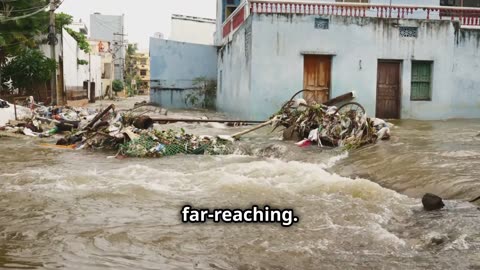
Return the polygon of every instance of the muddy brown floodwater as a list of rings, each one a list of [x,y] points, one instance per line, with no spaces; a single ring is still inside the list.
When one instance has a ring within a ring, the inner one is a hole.
[[[338,150],[300,149],[278,139],[278,135],[271,135],[265,130],[245,138],[239,146],[235,156],[180,156],[151,160],[135,159],[117,160],[107,159],[108,152],[64,151],[38,147],[38,141],[22,138],[0,138],[0,269],[326,269],[480,269],[480,210],[464,200],[480,196],[480,138],[475,136],[480,132],[480,121],[457,120],[438,122],[401,121],[397,123],[392,140],[347,153]],[[230,225],[222,224],[188,225],[180,223],[180,208],[186,204],[208,208],[247,208],[255,204],[294,209],[301,220],[292,228],[283,228],[279,225]],[[198,134],[231,134],[238,130],[215,124],[190,125],[180,123],[170,126]],[[449,199],[442,211],[424,213],[419,199],[425,192],[432,192]]]

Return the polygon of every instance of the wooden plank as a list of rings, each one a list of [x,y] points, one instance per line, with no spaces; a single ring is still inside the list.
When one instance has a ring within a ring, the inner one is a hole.
[[[323,104],[327,106],[332,106],[342,102],[344,102],[352,100],[354,98],[354,94],[353,92],[349,92],[349,93],[336,97],[332,99],[325,103]]]
[[[258,121],[238,120],[232,120],[212,119],[192,119],[172,118],[157,118],[153,117],[151,118],[154,122],[163,123],[175,123],[179,122],[192,123],[218,123],[239,124],[258,124],[266,122],[264,121]]]

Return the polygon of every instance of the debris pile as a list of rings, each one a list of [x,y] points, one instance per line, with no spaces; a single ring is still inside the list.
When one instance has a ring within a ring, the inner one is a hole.
[[[183,129],[179,131],[170,130],[154,130],[153,121],[149,116],[135,114],[132,110],[124,112],[116,111],[113,104],[102,111],[89,110],[84,108],[60,107],[51,107],[39,106],[31,111],[31,115],[24,117],[19,121],[10,121],[5,128],[6,131],[42,138],[54,136],[57,140],[57,145],[77,149],[104,149],[117,151],[117,155],[132,157],[155,157],[172,156],[178,154],[213,155],[229,154],[233,152],[233,139],[227,136],[223,137],[197,136],[185,133]]]
[[[339,108],[333,106],[327,106],[319,104],[309,105],[302,99],[298,99],[285,105],[275,116],[280,120],[276,122],[275,129],[281,126],[285,127],[284,136],[284,140],[293,140],[298,141],[297,146],[307,146],[316,143],[321,146],[343,147],[346,149],[354,149],[368,144],[372,144],[379,140],[390,138],[390,124],[381,119],[375,118],[368,118],[362,106],[356,103],[346,103],[353,106],[343,106]]]

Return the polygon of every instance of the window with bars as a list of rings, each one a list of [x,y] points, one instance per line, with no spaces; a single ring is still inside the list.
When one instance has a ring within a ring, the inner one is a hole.
[[[432,91],[432,70],[433,62],[429,61],[412,61],[412,69],[411,92],[411,101],[431,101]]]

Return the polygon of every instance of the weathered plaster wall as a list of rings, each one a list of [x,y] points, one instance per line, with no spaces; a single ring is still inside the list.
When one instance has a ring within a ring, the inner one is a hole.
[[[194,43],[196,44],[213,45],[214,43],[214,36],[216,27],[215,22],[208,21],[202,18],[194,19],[185,16],[173,15],[171,23],[171,31],[169,39],[174,41]]]
[[[262,104],[260,101],[252,100],[251,85],[252,45],[252,32],[251,21],[249,18],[240,28],[234,36],[232,41],[220,49],[218,55],[218,67],[217,108],[221,111],[226,112],[234,116],[246,119],[252,119],[255,117],[256,107]]]
[[[480,117],[479,92],[480,78],[478,74],[480,62],[477,32],[473,31],[456,33],[454,25],[448,21],[390,20],[370,18],[330,17],[330,30],[314,29],[314,20],[319,16],[271,15],[254,15],[250,18],[252,30],[252,45],[250,69],[241,63],[243,27],[234,37],[234,41],[228,45],[234,49],[223,55],[222,71],[223,75],[222,91],[230,91],[222,99],[231,98],[237,100],[235,106],[231,108],[221,107],[230,112],[236,112],[241,116],[248,116],[252,119],[264,119],[273,113],[294,93],[303,88],[303,53],[333,55],[332,66],[332,96],[337,96],[351,90],[357,91],[357,100],[364,105],[370,115],[375,115],[377,68],[378,59],[392,59],[402,61],[402,118],[429,119],[442,119],[454,117]],[[432,101],[410,101],[411,60],[434,60],[433,72]],[[400,37],[398,25],[405,26],[419,26],[419,33],[417,38]],[[246,84],[240,89],[238,83],[243,82],[250,73],[250,85]],[[236,78],[228,77],[230,72],[238,74]]]
[[[217,76],[217,51],[216,47],[212,46],[180,42],[151,38],[150,43],[151,88],[150,95],[151,101],[161,104],[163,106],[173,108],[186,108],[185,100],[187,96],[196,86],[192,85],[196,78],[204,77],[208,79],[216,80]]]

